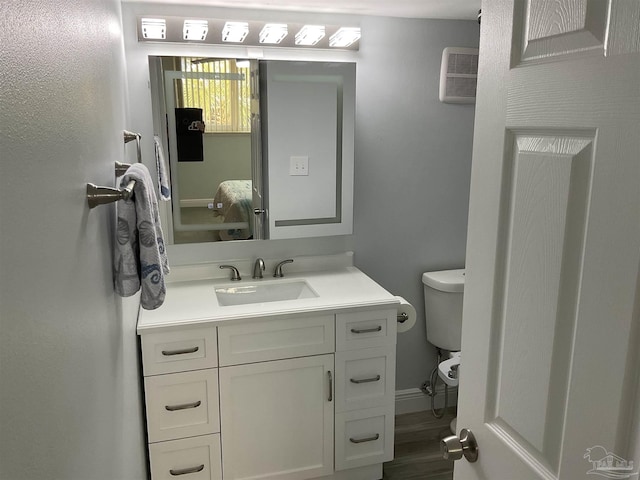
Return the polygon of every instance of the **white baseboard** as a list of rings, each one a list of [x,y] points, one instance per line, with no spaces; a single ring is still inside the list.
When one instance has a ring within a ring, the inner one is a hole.
[[[431,398],[418,388],[409,388],[411,389],[397,390],[395,394],[395,415],[423,411],[431,409]],[[437,390],[437,394],[435,398],[435,408],[439,409],[444,406],[444,386],[439,386]],[[448,406],[452,406],[457,405],[457,388],[450,388],[448,394]]]

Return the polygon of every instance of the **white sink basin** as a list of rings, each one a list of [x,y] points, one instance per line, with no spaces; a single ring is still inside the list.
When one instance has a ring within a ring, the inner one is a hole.
[[[228,285],[215,288],[215,292],[220,306],[242,305],[249,304],[292,300],[318,297],[317,293],[311,289],[307,283],[303,280],[289,281],[277,281],[256,282],[246,285]]]

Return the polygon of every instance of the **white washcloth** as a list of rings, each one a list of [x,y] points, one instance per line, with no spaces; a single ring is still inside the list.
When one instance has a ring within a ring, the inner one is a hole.
[[[115,292],[124,297],[134,295],[142,286],[141,299],[141,307],[150,310],[160,307],[164,300],[166,291],[164,277],[170,272],[159,217],[158,206],[153,183],[148,170],[142,163],[135,163],[127,170],[121,181],[121,187],[125,187],[132,180],[136,181],[133,191],[133,198],[117,201],[117,227],[114,257]]]
[[[169,173],[168,166],[165,158],[161,141],[158,136],[154,136],[155,155],[158,178],[158,186],[161,200],[168,201],[171,199],[171,195]]]

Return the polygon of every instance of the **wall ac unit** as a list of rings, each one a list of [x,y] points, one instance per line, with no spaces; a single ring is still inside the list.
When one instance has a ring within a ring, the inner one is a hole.
[[[478,49],[470,48],[448,47],[443,50],[441,67],[439,97],[441,102],[464,104],[475,103],[478,66]]]

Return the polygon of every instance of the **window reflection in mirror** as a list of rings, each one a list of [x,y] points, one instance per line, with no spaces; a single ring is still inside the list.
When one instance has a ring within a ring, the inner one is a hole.
[[[194,243],[261,238],[255,231],[255,220],[253,198],[253,185],[261,179],[252,179],[252,142],[259,142],[259,125],[252,117],[252,89],[258,83],[251,81],[250,62],[231,59],[179,57],[157,57],[150,60],[153,93],[157,96],[155,106],[163,111],[153,113],[164,135],[163,141],[170,165],[172,189],[171,216],[173,243]]]

